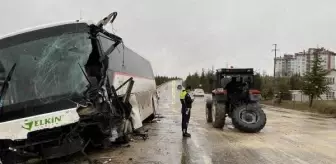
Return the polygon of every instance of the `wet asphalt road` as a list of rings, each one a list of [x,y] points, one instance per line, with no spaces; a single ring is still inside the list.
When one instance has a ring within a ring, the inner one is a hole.
[[[156,122],[147,124],[144,128],[149,130],[149,138],[145,141],[138,139],[133,140],[128,147],[114,148],[90,154],[91,158],[108,163],[128,163],[187,164],[195,163],[200,164],[213,164],[217,163],[238,164],[313,164],[336,163],[336,120],[332,118],[327,118],[310,114],[288,110],[269,107],[264,108],[268,118],[266,127],[259,134],[246,134],[236,131],[232,126],[228,118],[225,127],[221,130],[212,128],[211,124],[206,123],[205,116],[205,100],[202,98],[196,98],[191,113],[191,119],[189,127],[192,138],[183,138],[181,132],[181,123],[179,93],[176,89],[176,83],[172,82],[160,88],[160,105],[158,113],[165,118],[157,118]]]

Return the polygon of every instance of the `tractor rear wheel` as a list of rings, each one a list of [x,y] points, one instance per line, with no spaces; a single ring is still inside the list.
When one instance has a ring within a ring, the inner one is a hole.
[[[206,103],[205,107],[206,119],[207,122],[210,123],[212,122],[212,101],[211,100],[207,100]]]
[[[212,118],[212,123],[214,128],[223,128],[225,123],[225,105],[220,103],[214,102],[213,101],[211,114]]]
[[[259,104],[254,103],[252,104],[247,104],[239,106],[232,111],[232,123],[234,127],[243,132],[250,133],[256,133],[263,129],[265,127],[267,120],[266,115],[262,109],[261,108]]]
[[[209,107],[207,105],[205,109],[206,111],[206,121],[209,123],[213,122],[212,121],[212,109],[211,108],[213,107]]]

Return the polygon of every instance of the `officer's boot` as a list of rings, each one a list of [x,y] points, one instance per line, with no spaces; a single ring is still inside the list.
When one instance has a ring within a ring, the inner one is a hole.
[[[191,137],[191,136],[187,131],[187,129],[183,129],[183,137]]]

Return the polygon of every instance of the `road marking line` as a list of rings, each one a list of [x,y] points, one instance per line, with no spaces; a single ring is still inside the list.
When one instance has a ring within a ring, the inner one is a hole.
[[[200,148],[199,143],[198,145],[197,139],[196,141],[193,137],[192,140],[194,144],[197,148]]]
[[[175,98],[176,94],[175,90],[176,82],[174,81],[172,81],[172,104],[175,104]]]
[[[202,150],[199,152],[203,152],[202,158],[203,157],[204,164],[212,164],[212,161],[210,157],[205,153],[207,151],[203,151],[205,150],[199,146],[201,145],[198,144],[197,138],[196,140],[193,136],[192,139],[192,140],[194,144],[197,148],[198,149]]]
[[[203,155],[203,158],[204,164],[212,164],[212,160],[209,156],[205,155]]]
[[[192,124],[196,126],[200,126],[201,125],[197,122],[192,120],[188,121],[191,123],[189,124]]]

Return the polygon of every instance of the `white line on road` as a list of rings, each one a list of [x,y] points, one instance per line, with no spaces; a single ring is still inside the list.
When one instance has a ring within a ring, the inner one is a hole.
[[[175,104],[176,98],[175,100],[176,92],[175,89],[176,91],[176,86],[175,88],[176,84],[176,82],[174,81],[172,81],[172,104]]]
[[[198,143],[197,137],[192,137],[191,139],[196,147],[202,151],[199,152],[203,152],[202,158],[203,157],[204,164],[212,164],[212,160],[211,159],[207,154],[206,152]]]
[[[212,160],[209,156],[205,155],[203,155],[203,158],[204,164],[212,164]]]
[[[194,144],[197,148],[201,148],[200,147],[197,140],[194,138],[192,138],[192,140]]]

